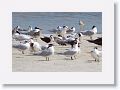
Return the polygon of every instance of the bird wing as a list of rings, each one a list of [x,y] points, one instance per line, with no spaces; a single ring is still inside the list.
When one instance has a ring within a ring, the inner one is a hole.
[[[41,50],[43,50],[47,49],[47,46],[41,46]]]
[[[49,43],[51,41],[49,37],[43,37],[45,38],[40,38],[41,40],[47,43]]]
[[[69,51],[64,52],[64,55],[72,55],[76,54],[76,51],[71,50],[67,50]]]
[[[82,31],[80,32],[84,35],[88,35],[89,36],[94,34],[94,32],[90,30],[85,30],[87,31]]]
[[[97,38],[99,39],[91,40],[87,40],[87,41],[98,45],[102,45],[102,38]]]
[[[65,32],[70,33],[75,32],[73,30],[69,29]]]
[[[52,52],[50,52],[47,50],[42,50],[44,51],[34,53],[34,55],[43,56],[48,56],[52,54]]]
[[[23,44],[13,44],[12,47],[18,49],[24,50],[28,48]]]
[[[54,29],[50,30],[47,31],[55,33],[58,31],[57,29]]]
[[[66,44],[66,40],[63,40],[57,37],[54,37],[55,42],[61,45],[62,45]]]

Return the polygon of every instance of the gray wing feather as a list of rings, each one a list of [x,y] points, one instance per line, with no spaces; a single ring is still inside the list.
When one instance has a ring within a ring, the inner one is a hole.
[[[76,54],[76,51],[69,51],[71,50],[64,52],[64,55],[72,55]]]
[[[43,51],[35,53],[33,54],[35,55],[44,56],[48,56],[52,54],[53,53],[46,50],[43,50]]]
[[[66,40],[62,40],[56,37],[54,38],[56,43],[61,44],[66,44]]]
[[[48,30],[51,32],[55,33],[59,30],[56,29],[52,29],[54,30]]]
[[[45,46],[41,46],[41,50],[44,50],[48,48]]]
[[[94,34],[95,33],[91,31],[90,30],[81,32],[83,35],[88,35],[89,36]]]
[[[19,45],[14,45],[11,47],[18,49],[24,50],[28,48],[26,46],[22,44],[17,44]]]

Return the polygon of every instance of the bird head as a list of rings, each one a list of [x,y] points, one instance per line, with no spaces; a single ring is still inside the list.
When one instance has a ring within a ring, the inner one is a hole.
[[[48,44],[48,47],[47,48],[54,46],[53,44]]]
[[[92,26],[92,30],[93,29],[97,26],[93,25],[95,26]]]
[[[35,27],[35,29],[40,29],[37,27]]]
[[[68,26],[63,26],[63,28],[67,28],[68,30]]]
[[[80,43],[78,43],[78,47],[80,47]]]
[[[94,49],[99,49],[96,47],[94,47]]]
[[[71,27],[72,30],[75,30],[75,27]]]

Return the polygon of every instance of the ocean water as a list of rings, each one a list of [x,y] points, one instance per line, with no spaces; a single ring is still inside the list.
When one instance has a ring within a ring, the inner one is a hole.
[[[52,33],[48,31],[57,27],[57,26],[61,26],[66,25],[69,27],[74,27],[76,28],[76,32],[79,32],[80,31],[79,20],[82,20],[85,24],[84,29],[87,30],[91,29],[93,25],[97,26],[98,30],[98,33],[102,33],[102,12],[12,12],[12,26],[13,28],[17,26],[19,26],[23,29],[27,29],[29,25],[33,27],[34,28],[35,26],[39,27],[43,29],[42,32],[46,34]]]

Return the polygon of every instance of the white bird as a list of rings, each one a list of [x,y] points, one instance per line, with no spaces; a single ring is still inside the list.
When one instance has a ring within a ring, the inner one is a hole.
[[[102,58],[102,51],[98,50],[97,46],[96,48],[95,46],[94,50],[91,51],[91,56],[96,60],[94,61],[98,61],[99,63],[101,56]]]
[[[33,30],[31,26],[28,27],[28,32],[32,31]]]
[[[48,31],[58,34],[57,33],[61,32],[62,28],[61,26],[59,26],[55,29],[51,30]]]
[[[34,39],[30,39],[30,51],[33,52],[37,52],[41,50],[41,47],[39,43],[35,41],[32,40]]]
[[[68,34],[71,34],[75,32],[75,27],[71,27],[71,29],[69,29],[65,32]]]
[[[40,30],[40,28],[36,27],[35,28],[33,31],[35,32],[39,32]]]
[[[83,21],[80,20],[79,23],[80,27],[80,31],[84,31],[83,30],[84,25],[85,25]]]
[[[22,51],[22,54],[24,54],[24,51],[29,50],[30,46],[30,43],[27,41],[23,42],[25,43],[13,44],[12,47],[20,51]]]
[[[46,57],[46,60],[49,61],[49,57],[52,55],[54,55],[54,49],[53,44],[48,44],[48,47],[44,50],[34,53],[34,55],[36,55]]]
[[[18,33],[15,33],[12,35],[13,39],[20,41],[24,40],[28,40],[32,38],[31,36]]]
[[[85,25],[83,21],[81,19],[79,22],[79,25]]]
[[[49,30],[49,31],[57,34],[58,35],[65,36],[67,30],[69,30],[68,26],[62,26],[64,27],[58,26],[57,29]]]
[[[70,56],[71,58],[72,61],[73,59],[73,55],[76,60],[76,57],[75,57],[77,53],[79,53],[80,48],[78,46],[78,40],[77,39],[75,40],[73,45],[71,45],[72,47],[63,53],[65,56]]]
[[[81,31],[79,34],[79,36],[83,36],[86,35],[84,36],[89,36],[91,40],[92,38],[92,36],[97,33],[97,27],[95,26],[93,26],[91,30],[89,30]]]
[[[60,26],[58,26],[56,30],[62,30],[62,27]]]

